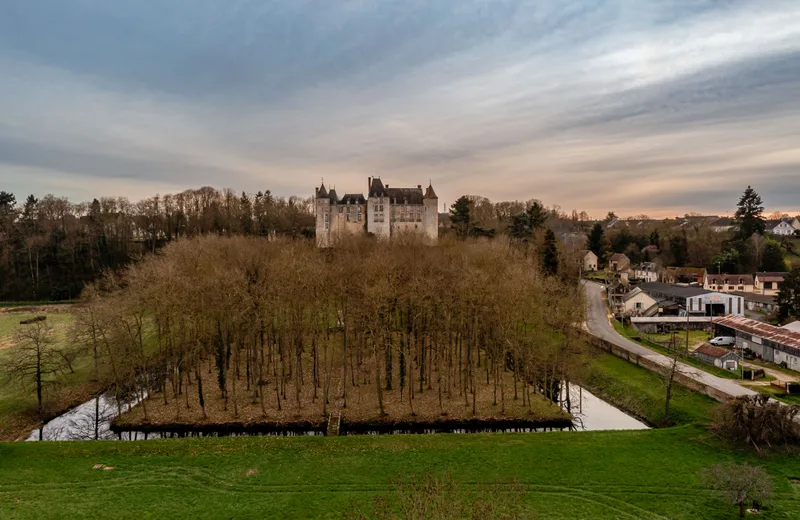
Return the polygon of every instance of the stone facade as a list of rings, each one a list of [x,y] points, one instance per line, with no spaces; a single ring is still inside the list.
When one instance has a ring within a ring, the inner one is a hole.
[[[323,184],[315,190],[316,238],[318,247],[331,247],[338,236],[366,232],[382,238],[389,238],[396,234],[406,232],[419,233],[431,240],[438,240],[438,199],[431,185],[423,191],[421,184],[414,188],[391,188],[378,178],[368,178],[368,197],[361,194],[346,194],[340,199],[335,189],[327,190]]]

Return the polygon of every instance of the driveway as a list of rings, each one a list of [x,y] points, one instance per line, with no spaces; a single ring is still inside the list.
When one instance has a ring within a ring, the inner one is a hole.
[[[623,349],[648,359],[666,368],[671,367],[672,360],[668,357],[653,351],[634,342],[622,336],[614,330],[610,323],[607,309],[603,297],[604,291],[601,285],[587,280],[584,284],[587,305],[586,324],[588,332],[594,336],[607,341]],[[758,395],[755,391],[742,387],[733,380],[724,379],[680,362],[680,371],[687,376],[711,387],[729,396],[734,397],[749,395]]]

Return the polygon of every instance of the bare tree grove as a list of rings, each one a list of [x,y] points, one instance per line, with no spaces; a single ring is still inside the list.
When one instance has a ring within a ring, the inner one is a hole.
[[[536,262],[503,241],[443,243],[432,247],[409,235],[389,242],[356,236],[323,251],[304,241],[211,236],[179,240],[132,266],[117,277],[107,276],[85,290],[74,330],[83,347],[94,354],[98,372],[118,394],[133,388],[142,403],[128,417],[139,422],[258,421],[288,422],[312,418],[319,420],[332,411],[341,411],[351,419],[534,416],[561,414],[553,403],[562,382],[579,379],[586,350],[573,325],[583,320],[578,286],[541,274]]]

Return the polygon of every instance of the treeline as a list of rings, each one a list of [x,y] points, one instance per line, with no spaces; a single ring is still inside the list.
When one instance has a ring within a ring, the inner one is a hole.
[[[205,237],[179,241],[127,268],[120,277],[108,276],[88,288],[77,311],[75,339],[93,354],[99,369],[113,388],[138,387],[179,416],[207,417],[220,402],[232,417],[258,410],[261,417],[273,419],[288,409],[293,414],[323,414],[334,406],[343,410],[368,399],[377,416],[385,416],[390,408],[414,416],[419,395],[436,395],[434,417],[446,413],[447,402],[458,402],[473,414],[482,406],[496,405],[495,413],[502,416],[511,400],[531,409],[541,394],[555,398],[563,381],[576,380],[583,365],[583,344],[574,325],[583,321],[578,283],[566,285],[556,277],[542,275],[535,260],[505,241],[445,242],[432,248],[410,234],[389,242],[354,236],[324,251],[309,241],[263,240],[240,237]],[[156,405],[144,402],[141,411],[146,419]]]
[[[165,244],[181,237],[192,237],[210,234],[308,237],[314,235],[314,220],[311,205],[303,199],[275,197],[269,191],[249,194],[205,187],[172,195],[156,196],[134,203],[125,198],[103,198],[77,204],[51,194],[39,199],[32,195],[20,204],[12,193],[0,192],[0,300],[59,300],[77,298],[85,284],[96,279],[103,270],[120,268],[146,251],[154,251]]]
[[[749,186],[739,200],[737,211],[733,219],[729,219],[727,229],[718,228],[713,218],[689,215],[682,219],[660,221],[636,218],[625,221],[616,221],[611,213],[604,221],[595,223],[588,234],[587,248],[597,254],[602,266],[612,253],[624,253],[634,265],[643,262],[656,262],[664,266],[705,268],[714,273],[752,273],[757,271],[778,272],[788,271],[786,256],[796,254],[794,237],[772,237],[767,232],[762,198]]]

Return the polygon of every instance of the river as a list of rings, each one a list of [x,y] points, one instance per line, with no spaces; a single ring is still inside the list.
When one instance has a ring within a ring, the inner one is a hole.
[[[113,395],[106,394],[95,398],[46,423],[42,428],[33,431],[27,440],[32,441],[109,440],[141,440],[157,438],[168,438],[186,436],[186,434],[128,432],[117,434],[110,429],[111,422],[119,413]],[[570,389],[569,407],[565,401],[561,404],[572,413],[574,420],[572,429],[580,431],[648,429],[648,426],[582,388],[574,385]],[[310,432],[291,432],[277,433],[273,432],[263,435],[323,435],[320,431]],[[213,433],[198,433],[189,435],[204,436],[218,436]],[[507,429],[508,432],[527,431],[533,430]],[[126,412],[131,405],[125,404],[121,408]],[[458,433],[468,433],[464,430],[454,430]],[[392,433],[405,433],[400,430]]]

